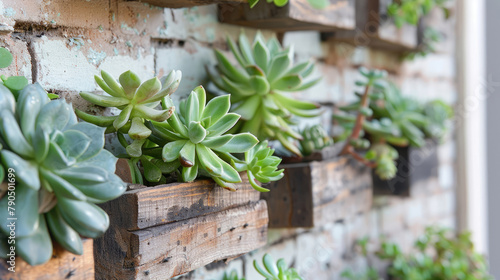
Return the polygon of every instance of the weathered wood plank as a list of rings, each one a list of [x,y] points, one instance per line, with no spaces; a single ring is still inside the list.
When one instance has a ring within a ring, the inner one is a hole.
[[[131,230],[141,229],[149,227],[187,219],[212,213],[259,200],[259,192],[253,189],[249,183],[245,173],[241,173],[242,183],[237,184],[238,190],[234,192],[223,189],[211,180],[201,180],[190,183],[175,183],[150,187],[134,187],[115,200],[101,205],[102,208],[111,215],[115,213],[121,214],[116,217],[117,221],[124,229]]]
[[[265,1],[260,1],[255,7],[251,8],[247,5],[237,4],[229,4],[219,5],[219,18],[222,22],[244,26],[263,29],[269,29],[277,31],[306,30],[314,30],[331,31],[339,29],[353,29],[355,26],[354,0],[330,0],[330,5],[323,9],[319,10],[311,7],[307,0],[291,0],[283,7],[278,7]]]
[[[386,50],[403,52],[417,50],[419,42],[419,35],[417,26],[407,24],[397,29],[392,20],[387,14],[387,7],[393,0],[356,0],[356,26],[355,30],[349,31],[340,31],[333,33],[328,37],[335,41],[347,42],[358,46],[362,46],[386,49]]]
[[[118,279],[122,280],[133,279],[168,279],[206,265],[214,261],[230,258],[256,249],[266,244],[268,219],[266,201],[260,201],[254,203],[196,218],[136,231],[126,231],[112,225],[104,237],[96,240],[96,279]]]
[[[0,279],[19,280],[60,280],[64,279],[77,280],[83,280],[94,279],[94,267],[93,244],[93,239],[83,239],[83,255],[80,256],[70,253],[57,244],[54,247],[54,252],[51,260],[45,264],[37,266],[31,266],[20,258],[16,259],[15,273],[8,271],[9,266],[3,259],[0,263]]]
[[[270,192],[261,194],[261,198],[268,200],[270,228],[303,227],[312,227],[320,225],[327,221],[335,221],[371,208],[371,176],[370,169],[349,157],[340,157],[330,160],[318,162],[292,164],[285,164],[280,166],[286,170],[283,180],[271,183],[265,187],[271,188]],[[357,203],[351,205],[349,201],[356,201]],[[350,206],[344,210],[345,204]]]
[[[396,195],[404,197],[409,197],[411,194],[411,186],[420,181],[427,180],[438,177],[439,162],[437,152],[437,143],[433,140],[427,140],[425,146],[421,148],[411,147],[395,147],[399,154],[399,157],[396,162],[398,167],[396,177],[390,180],[382,180],[374,173],[372,174],[373,178],[374,194],[377,195]]]
[[[156,6],[161,7],[172,8],[176,8],[191,7],[196,6],[213,4],[228,3],[243,3],[247,5],[248,5],[247,0],[138,0],[141,2],[147,3]],[[138,1],[136,0],[127,0],[130,1]]]

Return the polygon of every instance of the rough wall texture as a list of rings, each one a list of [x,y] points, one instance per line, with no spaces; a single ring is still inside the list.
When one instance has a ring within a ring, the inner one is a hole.
[[[76,107],[97,110],[77,95],[78,91],[96,91],[98,87],[92,80],[101,68],[116,76],[130,68],[142,78],[163,74],[173,69],[183,70],[183,80],[175,96],[181,98],[189,93],[192,88],[207,81],[204,66],[214,62],[213,47],[225,48],[224,39],[226,35],[236,37],[241,28],[218,23],[216,5],[185,9],[166,9],[153,7],[143,3],[114,0],[76,0],[72,1],[54,0],[0,0],[0,24],[14,28],[14,32],[0,33],[0,45],[8,48],[14,53],[15,61],[2,75],[24,75],[34,82],[39,82],[46,90],[57,93],[73,103]],[[426,225],[434,224],[455,227],[455,145],[451,134],[439,150],[439,178],[414,185],[411,198],[375,197],[374,208],[369,212],[350,217],[313,229],[289,230],[271,230],[267,247],[227,263],[217,263],[197,270],[178,279],[222,279],[223,270],[236,269],[250,280],[259,279],[252,267],[252,260],[268,252],[275,258],[284,258],[301,272],[306,279],[338,279],[342,270],[349,267],[362,271],[366,264],[353,247],[354,240],[367,236],[375,240],[384,235],[408,248],[416,237],[421,234]],[[406,94],[422,100],[439,97],[449,102],[455,102],[454,18],[445,23],[440,11],[432,15],[433,26],[441,30],[445,36],[436,53],[413,61],[400,61],[398,54],[362,47],[355,47],[342,43],[322,42],[318,32],[300,32],[286,33],[283,38],[284,45],[295,44],[298,60],[314,58],[318,61],[317,74],[324,76],[321,84],[295,97],[322,102],[328,109],[320,121],[329,126],[331,104],[353,100],[354,83],[358,76],[357,68],[361,65],[386,69]],[[255,30],[245,29],[246,35],[253,36]],[[264,32],[264,36],[272,36],[272,32]]]

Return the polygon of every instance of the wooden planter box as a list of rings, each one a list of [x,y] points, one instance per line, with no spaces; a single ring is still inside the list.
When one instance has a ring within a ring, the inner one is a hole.
[[[372,171],[374,192],[375,195],[394,195],[406,197],[411,196],[411,186],[420,181],[428,180],[433,178],[437,178],[439,163],[437,152],[437,143],[432,140],[427,140],[425,146],[421,148],[411,147],[396,147],[399,154],[397,165],[398,168],[396,177],[390,180],[382,180]]]
[[[256,7],[250,8],[248,4],[229,4],[219,5],[219,18],[221,22],[255,28],[264,29],[269,29],[277,31],[308,30],[332,31],[340,29],[349,30],[355,28],[355,21],[354,0],[330,0],[330,5],[324,9],[319,10],[311,7],[307,0],[291,0],[283,7],[278,7],[264,0],[260,0]]]
[[[141,2],[148,3],[152,5],[160,7],[173,8],[180,8],[197,6],[204,5],[214,4],[229,3],[242,3],[248,5],[247,0],[140,0]],[[130,1],[138,1],[136,0],[127,0]]]
[[[109,214],[111,223],[110,228],[102,238],[95,240],[96,279],[167,279],[185,273],[213,262],[238,256],[258,248],[266,244],[268,219],[266,202],[259,199],[259,193],[251,187],[245,177],[244,182],[239,184],[239,190],[233,193],[218,186],[211,180],[202,180],[191,183],[178,183],[147,187],[133,184],[123,196],[100,206]]]
[[[349,31],[339,31],[325,36],[336,41],[347,42],[358,46],[362,46],[386,49],[391,51],[404,52],[413,51],[417,50],[420,41],[419,36],[422,36],[418,31],[418,27],[407,24],[399,28],[394,24],[392,19],[387,14],[387,8],[392,2],[392,0],[356,0],[356,26],[355,30]]]
[[[93,239],[83,239],[83,256],[75,255],[67,251],[54,242],[54,252],[51,260],[45,264],[36,266],[31,266],[27,263],[18,257],[17,257],[15,265],[15,272],[12,272],[7,269],[11,266],[3,260],[1,261],[0,270],[0,279],[11,280],[61,280],[65,279],[78,280],[83,280],[94,279],[94,267],[93,244]]]
[[[372,183],[370,169],[350,157],[339,157],[329,160],[290,164],[284,164],[279,168],[285,168],[285,175],[282,180],[265,185],[272,191],[260,195],[268,202],[269,214],[269,228],[278,228],[315,227],[326,223],[338,221],[355,214],[369,210],[372,204]]]

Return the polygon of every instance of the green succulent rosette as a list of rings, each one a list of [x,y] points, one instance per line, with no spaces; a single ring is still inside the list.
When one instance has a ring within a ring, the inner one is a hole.
[[[109,152],[103,149],[104,143],[104,129],[88,123],[78,123],[71,105],[62,100],[50,101],[46,92],[37,84],[27,86],[19,92],[16,100],[12,92],[4,86],[0,84],[0,124],[1,162],[4,170],[1,174],[2,182],[10,187],[7,194],[0,201],[0,220],[5,221],[0,224],[0,235],[4,241],[12,233],[8,225],[9,218],[16,218],[16,254],[32,265],[44,264],[51,258],[53,250],[52,239],[74,254],[83,254],[81,236],[95,238],[103,234],[109,226],[109,219],[106,213],[94,204],[102,203],[120,196],[127,187],[114,173],[117,159]],[[0,245],[0,255],[5,258],[10,245],[3,241]],[[15,207],[11,202],[15,194]]]
[[[139,77],[134,73],[130,71],[122,73],[117,82],[111,75],[104,71],[101,71],[101,77],[95,75],[95,81],[109,96],[86,92],[79,93],[84,99],[96,105],[104,107],[114,107],[122,110],[118,116],[94,116],[76,109],[77,116],[83,120],[107,128],[106,132],[111,133],[117,131],[128,134],[134,141],[131,146],[127,151],[131,157],[141,157],[141,146],[145,143],[147,138],[151,135],[151,130],[144,125],[145,120],[150,120],[161,122],[169,118],[173,112],[173,108],[166,108],[162,110],[155,109],[164,97],[173,93],[178,87],[182,76],[180,71],[173,70],[166,76],[159,79],[155,77],[142,83]]]
[[[243,153],[249,150],[258,143],[258,139],[250,133],[226,134],[226,132],[234,126],[241,117],[237,114],[228,112],[230,107],[230,99],[228,95],[217,97],[206,103],[206,94],[204,88],[200,86],[194,89],[186,100],[180,104],[179,111],[175,111],[166,122],[152,122],[150,127],[153,132],[150,140],[163,147],[162,152],[162,157],[165,162],[179,162],[182,167],[181,177],[183,181],[190,182],[196,179],[198,175],[209,176],[222,187],[231,190],[236,190],[233,184],[241,181],[238,171],[222,158],[231,153]],[[172,99],[166,97],[163,106],[168,107],[173,107]]]
[[[301,135],[292,128],[294,116],[303,117],[317,117],[321,112],[318,104],[297,100],[288,96],[287,93],[301,91],[309,88],[316,84],[321,78],[311,79],[310,77],[314,69],[314,62],[308,61],[294,65],[294,54],[293,47],[283,49],[275,37],[266,42],[259,32],[251,46],[244,33],[239,36],[239,48],[232,39],[228,37],[228,45],[240,67],[232,65],[231,60],[220,51],[216,50],[215,55],[218,62],[216,69],[218,74],[208,71],[212,81],[220,90],[231,94],[231,101],[233,105],[232,111],[241,115],[241,120],[236,130],[251,133],[257,136],[259,140],[279,140],[283,146],[295,154],[301,155],[300,151],[291,139],[302,139]]]

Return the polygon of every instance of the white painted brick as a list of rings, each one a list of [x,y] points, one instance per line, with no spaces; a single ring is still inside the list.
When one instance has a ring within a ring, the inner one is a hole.
[[[208,78],[206,71],[205,66],[209,65],[213,65],[216,63],[212,48],[205,47],[193,40],[187,40],[183,47],[159,47],[156,51],[156,69],[157,73],[162,73],[166,74],[172,70],[181,70],[183,75],[179,88],[171,97],[175,100],[185,97],[196,87],[200,85],[207,86]]]
[[[335,102],[342,99],[343,86],[342,84],[343,78],[341,74],[337,68],[332,66],[321,63],[317,63],[313,74],[311,74],[311,80],[322,76],[322,79],[319,83],[312,87],[306,90],[299,92],[291,93],[291,95],[298,99],[311,101],[318,102]]]
[[[320,58],[326,55],[326,51],[321,44],[320,32],[314,31],[295,31],[291,32],[286,32],[283,41],[283,45],[286,47],[293,45],[295,52],[295,57],[299,60],[306,60],[312,57],[315,58]]]
[[[406,204],[407,204],[405,216],[406,223],[411,227],[416,224],[418,224],[424,221],[425,219],[425,206],[422,200],[415,200],[411,199],[413,200],[408,200]]]
[[[456,71],[455,59],[453,56],[445,54],[430,54],[426,56],[426,57],[409,61],[405,61],[404,65],[404,72],[401,74],[408,76],[419,76],[437,78],[452,78],[456,75]]]
[[[109,54],[101,50],[103,56],[98,65],[93,64],[95,57],[91,52],[84,54],[83,49],[69,48],[67,44],[67,40],[62,38],[48,38],[44,36],[33,42],[33,49],[37,63],[36,67],[37,77],[37,81],[46,89],[75,92],[84,91],[94,91],[98,90],[98,86],[94,81],[94,75],[99,74],[99,69],[103,69],[118,78],[119,74],[128,70],[132,70],[143,80],[154,76],[154,54],[144,54],[133,57]]]
[[[109,0],[91,0],[93,1],[81,0],[68,1],[62,0],[42,1],[20,0],[3,0],[3,14],[11,18],[16,21],[25,22],[31,22],[53,27],[62,26],[96,29],[100,27],[105,29],[109,29]]]

